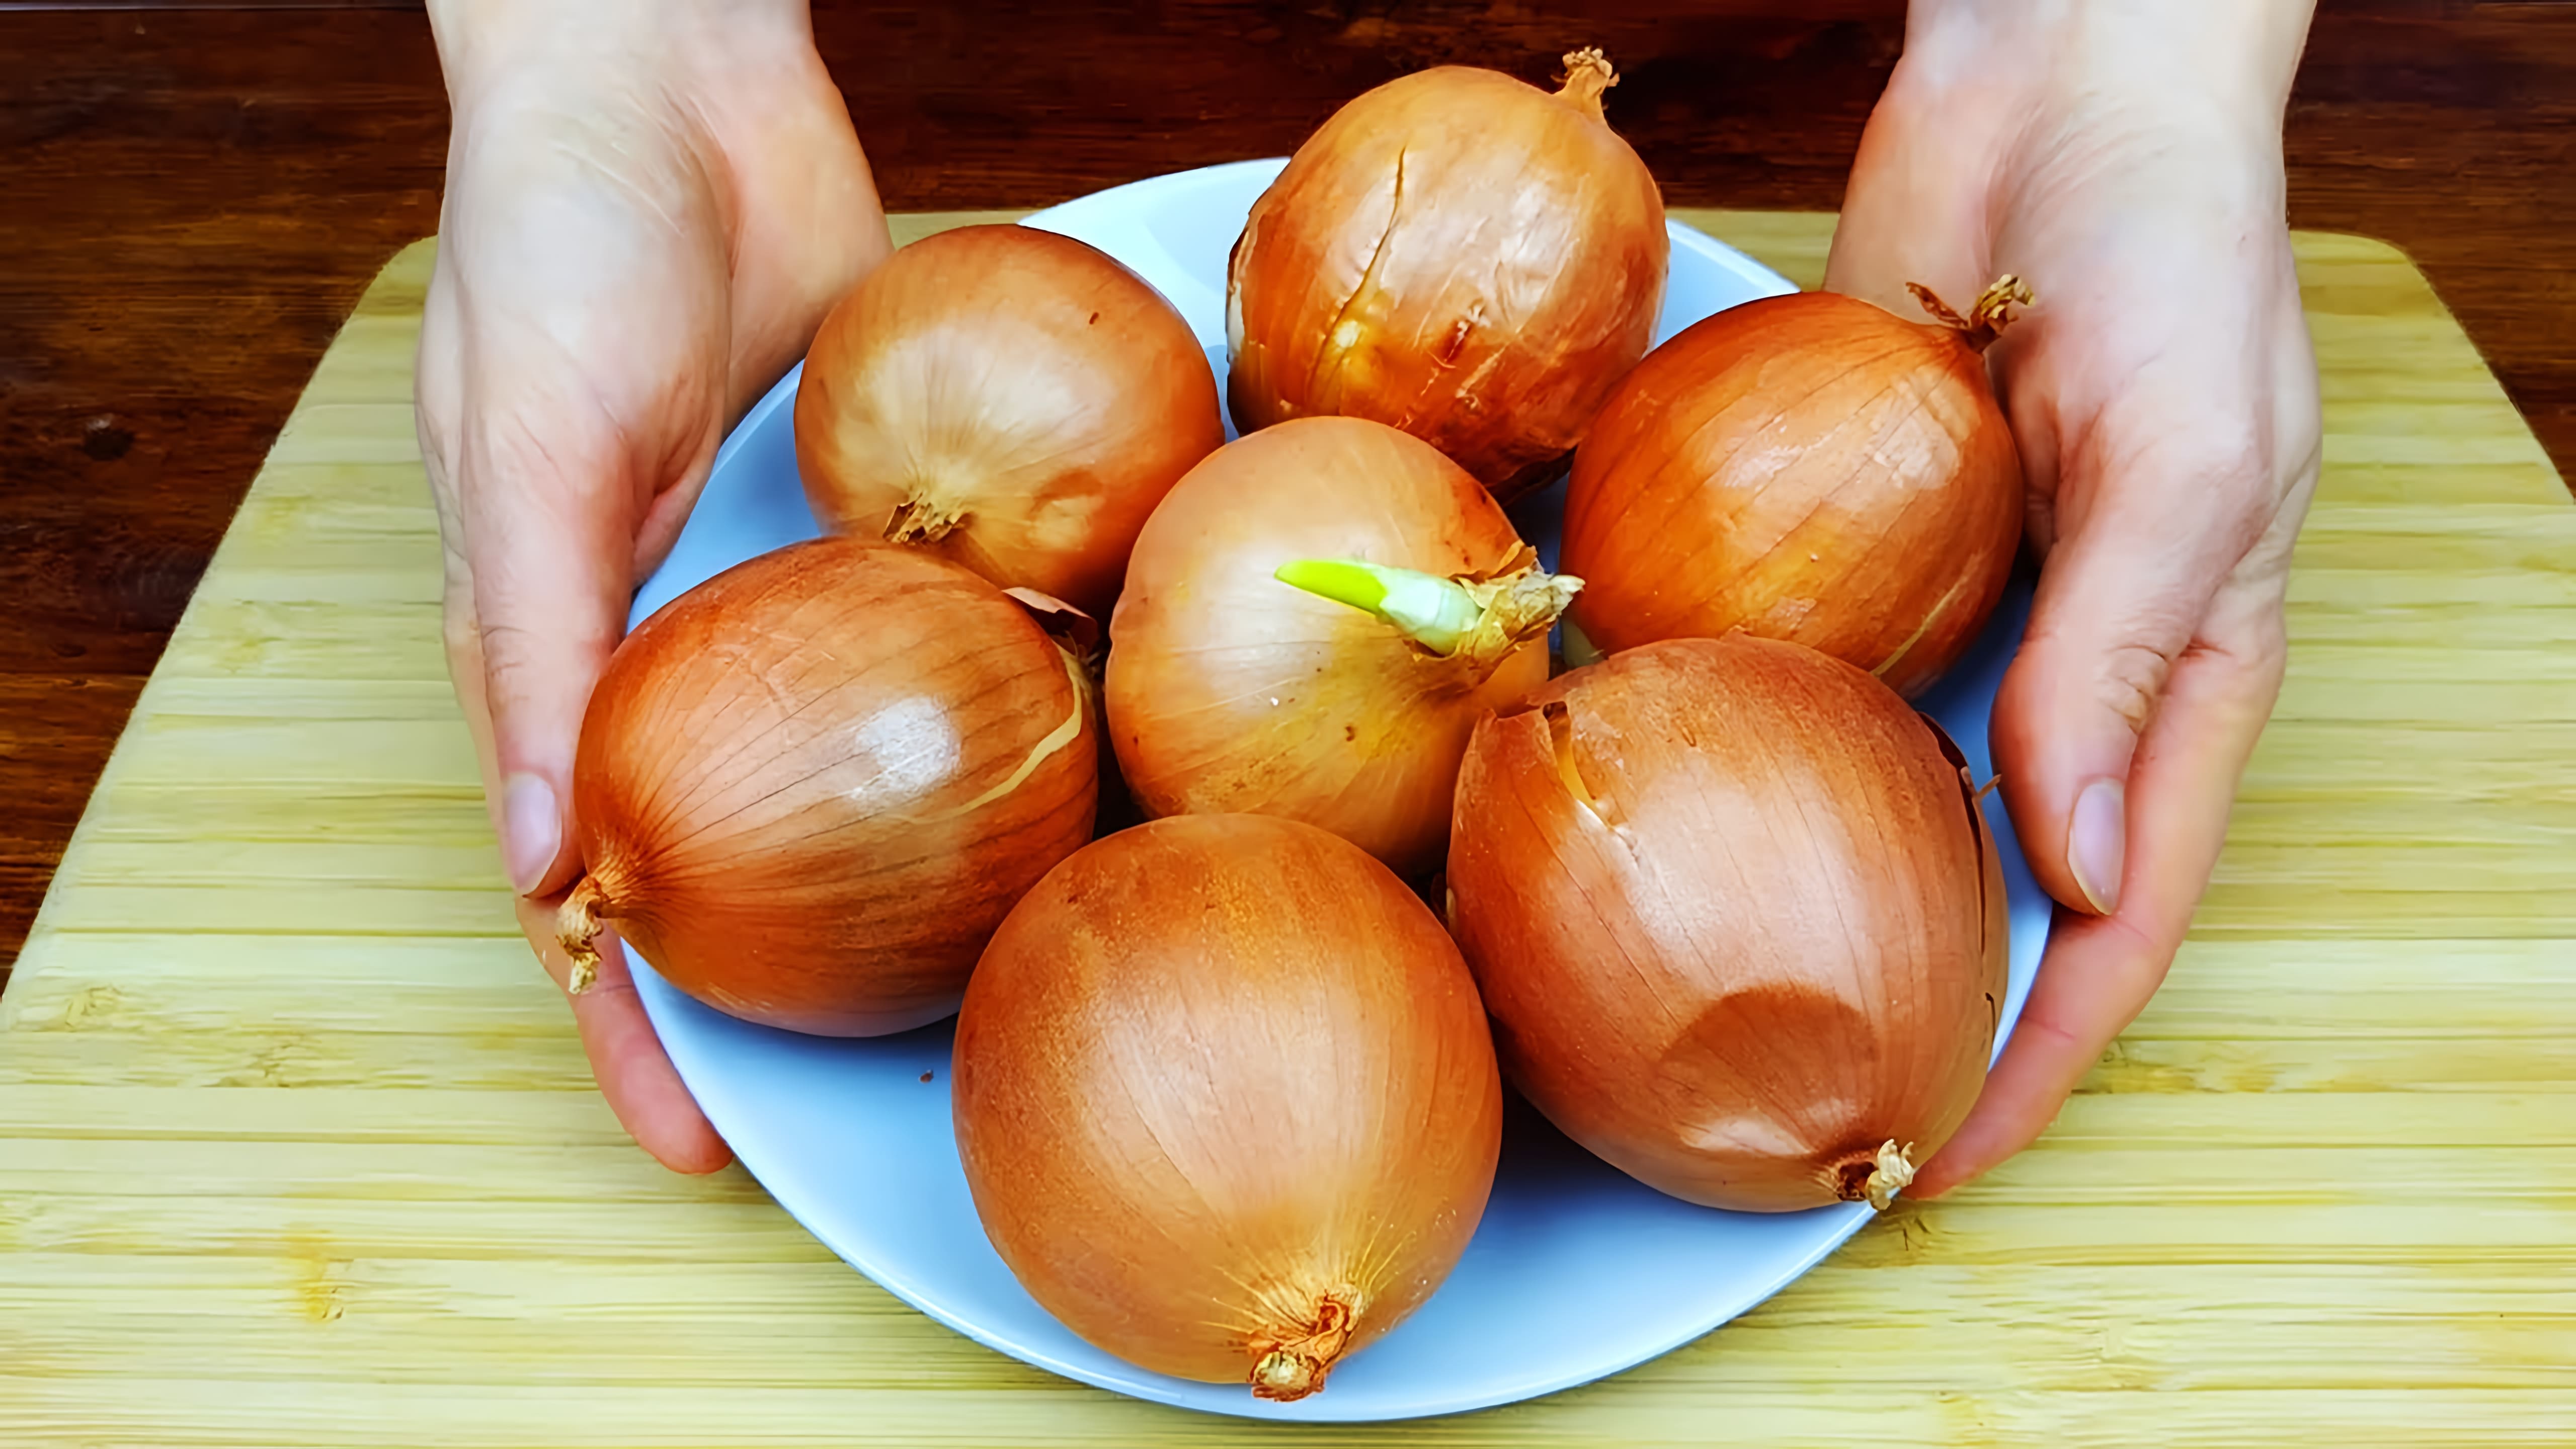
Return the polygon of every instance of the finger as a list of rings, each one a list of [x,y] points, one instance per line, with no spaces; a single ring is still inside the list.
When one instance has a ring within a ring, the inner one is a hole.
[[[521,895],[541,895],[565,889],[580,872],[570,826],[571,781],[581,722],[591,691],[623,631],[630,590],[635,519],[630,463],[612,426],[587,418],[577,406],[549,409],[538,399],[540,424],[518,408],[470,414],[465,430],[462,495],[470,557],[474,644],[481,657],[482,702],[489,721],[494,794],[508,876]]]
[[[601,934],[597,981],[581,993],[569,997],[579,1034],[599,1088],[622,1126],[647,1153],[676,1172],[702,1174],[717,1171],[733,1160],[730,1149],[700,1109],[658,1039],[635,988],[622,945],[612,934]],[[555,901],[520,900],[520,922],[549,973],[560,987],[570,979],[571,963],[554,939]]]
[[[2237,784],[2278,694],[2284,661],[2278,590],[2260,584],[2229,592],[2210,633],[2227,643],[2196,643],[2176,662],[2160,708],[2132,764],[2134,816],[2118,912],[2100,918],[2061,912],[2035,985],[2009,1043],[1967,1120],[1908,1190],[1916,1196],[1936,1196],[1981,1174],[2026,1146],[2049,1126],[2064,1101],[2120,1031],[2140,1012],[2160,984],[2186,932],[2221,846]]]
[[[713,1172],[731,1160],[729,1150],[700,1111],[669,1061],[635,995],[623,954],[612,937],[604,936],[597,983],[572,1001],[576,1024],[603,1095],[627,1132],[655,1158],[675,1170],[691,1173]],[[486,799],[498,831],[502,826],[504,801],[489,703],[483,642],[453,476],[447,470],[456,398],[432,395],[453,382],[452,352],[442,338],[422,370],[419,430],[440,516],[443,571],[443,642],[452,681],[474,745]],[[516,901],[520,923],[539,959],[560,987],[570,980],[571,964],[556,942],[555,901],[522,898]]]
[[[705,170],[690,147],[636,150],[637,138],[614,120],[546,112],[528,123],[552,144],[534,145],[487,122],[459,136],[473,163],[451,191],[460,421],[451,469],[482,657],[505,866],[521,894],[546,894],[566,887],[579,871],[569,818],[573,759],[589,694],[622,632],[644,514],[666,483],[703,476],[722,417],[725,253]]]
[[[441,252],[426,299],[415,373],[415,430],[437,520],[442,562],[442,644],[450,677],[474,746],[485,799],[497,839],[500,827],[500,779],[494,761],[482,655],[463,520],[453,464],[460,453],[462,386],[456,355],[459,339],[451,252]]]
[[[445,593],[442,614],[443,642],[451,681],[474,749],[487,812],[497,838],[502,824],[500,778],[495,755],[485,679],[480,628],[475,616],[470,580],[460,569]]]
[[[2276,495],[2260,452],[2199,433],[2115,428],[2105,421],[2088,430],[2064,470],[2075,505],[2059,515],[2067,530],[2044,564],[2026,635],[1992,707],[1992,737],[2004,797],[2038,882],[2060,903],[2086,914],[2108,915],[2118,907],[2139,784],[2130,775],[2138,740],[2158,708],[2173,668],[2225,585],[2259,543]],[[2146,436],[2135,451],[2104,457],[2105,437]]]
[[[716,1172],[732,1160],[730,1150],[697,1105],[659,1041],[635,991],[622,945],[610,931],[601,933],[595,980],[581,993],[568,998],[596,1082],[623,1127],[651,1156],[673,1170],[693,1174]],[[486,775],[487,799],[496,799],[490,722],[484,703],[480,632],[473,625],[470,592],[460,605],[451,604],[448,646],[460,699]],[[568,991],[573,966],[558,942],[559,894],[545,899],[520,898],[515,902],[521,927],[549,977]]]

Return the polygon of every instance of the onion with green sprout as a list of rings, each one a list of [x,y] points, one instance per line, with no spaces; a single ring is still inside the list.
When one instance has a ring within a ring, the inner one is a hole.
[[[1106,691],[1113,743],[1129,789],[1148,815],[1251,812],[1297,819],[1337,833],[1408,875],[1435,869],[1444,853],[1458,768],[1477,719],[1543,685],[1548,675],[1547,633],[1581,584],[1546,572],[1478,480],[1427,444],[1387,425],[1344,417],[1285,422],[1225,446],[1181,479],[1140,534],[1112,625]]]

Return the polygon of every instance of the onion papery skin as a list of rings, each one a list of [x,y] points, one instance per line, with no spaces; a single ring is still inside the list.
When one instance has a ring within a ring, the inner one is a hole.
[[[1520,711],[1481,725],[1462,772],[1448,873],[1453,929],[1480,982],[1508,1077],[1567,1135],[1643,1182],[1694,1204],[1779,1212],[1862,1198],[1879,1151],[1889,1143],[1919,1166],[1959,1127],[1982,1085],[2005,988],[2007,937],[1999,861],[1961,757],[1938,729],[1865,673],[1797,645],[1740,637],[1653,643],[1556,679]]]
[[[1659,639],[1746,632],[1804,644],[1873,672],[1909,698],[1930,685],[1968,648],[2001,596],[2017,550],[2025,502],[2019,456],[1978,354],[1953,327],[1913,323],[1865,301],[1826,292],[1753,301],[1706,318],[1665,343],[1628,374],[1602,410],[1574,460],[1564,522],[1562,565],[1588,581],[1572,615],[1595,646],[1612,653]]]
[[[968,570],[922,552],[858,540],[824,539],[788,546],[717,575],[643,622],[616,651],[587,708],[574,775],[577,838],[589,876],[574,896],[639,950],[663,977],[698,1000],[746,1020],[819,1035],[862,1036],[909,1029],[953,1012],[988,935],[1028,886],[1090,839],[1098,785],[1098,724],[1080,668],[1012,599]]]
[[[1292,418],[1328,414],[1368,417],[1422,436],[1506,499],[1553,473],[1619,378],[1647,352],[1665,287],[1670,252],[1660,191],[1642,161],[1604,121],[1598,93],[1609,72],[1596,53],[1569,57],[1569,91],[1554,95],[1492,70],[1444,66],[1399,78],[1350,101],[1305,143],[1254,206],[1228,264],[1229,406],[1245,433]]]
[[[1145,1369],[1203,1382],[1250,1382],[1261,1397],[1290,1399],[1318,1390],[1338,1360],[1379,1338],[1427,1299],[1455,1265],[1480,1221],[1496,1169],[1503,1106],[1490,1038],[1470,974],[1433,914],[1382,864],[1325,831],[1268,816],[1190,816],[1148,823],[1098,840],[1041,880],[997,931],[968,990],[955,1041],[953,1103],[960,1158],[982,1223],[1000,1256],[1036,1300],[1087,1341]]]
[[[816,516],[833,532],[914,544],[963,564],[1003,587],[1029,587],[1105,617],[1136,534],[1170,485],[1224,440],[1214,375],[1189,325],[1154,288],[1107,255],[1075,239],[1032,228],[1001,224],[953,229],[903,247],[835,306],[816,335],[796,397],[795,432],[800,473]]]
[[[1458,764],[1479,716],[1515,701],[1547,679],[1547,642],[1542,633],[1497,660],[1434,656],[1371,614],[1305,592],[1273,577],[1280,565],[1303,559],[1354,558],[1446,578],[1503,569],[1528,552],[1503,511],[1474,479],[1426,444],[1381,423],[1316,417],[1284,424],[1231,442],[1176,486],[1140,537],[1112,626],[1105,687],[1112,742],[1128,788],[1148,815],[1248,812],[1295,818],[1337,833],[1408,875],[1437,867],[1445,843]]]

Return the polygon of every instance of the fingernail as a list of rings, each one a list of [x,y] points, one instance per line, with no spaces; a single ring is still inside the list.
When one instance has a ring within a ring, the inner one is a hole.
[[[2105,777],[2089,784],[2079,793],[2072,812],[2069,831],[2068,866],[2081,890],[2098,914],[2109,915],[2117,909],[2125,858],[2125,791],[2122,781]]]
[[[510,776],[505,785],[503,816],[503,857],[513,888],[524,896],[540,886],[559,852],[561,817],[555,794],[543,778],[523,773]]]

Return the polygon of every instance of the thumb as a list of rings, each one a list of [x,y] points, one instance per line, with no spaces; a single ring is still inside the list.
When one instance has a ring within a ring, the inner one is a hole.
[[[460,494],[495,767],[504,864],[514,889],[531,897],[562,891],[581,868],[571,825],[573,765],[591,691],[623,633],[634,568],[634,496],[613,428],[583,426],[578,411],[559,412],[538,431],[521,412],[482,413],[467,425]]]
[[[2129,776],[2139,740],[2158,707],[2174,665],[2188,647],[2242,547],[2223,530],[2177,522],[2186,511],[2163,506],[2121,508],[2117,504],[2091,508],[2075,530],[2058,539],[2044,564],[2027,633],[1992,708],[1991,734],[2003,795],[2036,877],[2054,898],[2073,909],[2105,916],[2117,910],[2127,862]],[[2121,489],[2125,498],[2149,503],[2191,493],[2186,489]]]

